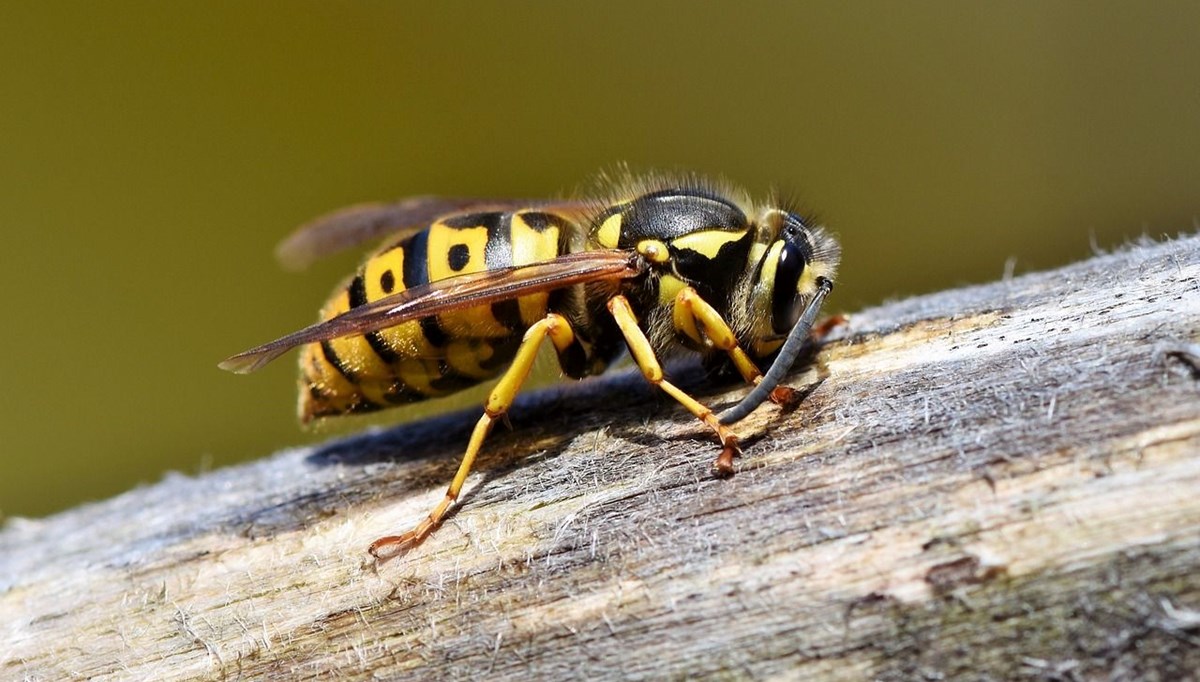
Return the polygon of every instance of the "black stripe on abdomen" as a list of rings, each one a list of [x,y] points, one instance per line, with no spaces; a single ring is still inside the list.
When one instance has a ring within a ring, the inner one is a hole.
[[[422,230],[414,235],[404,246],[405,250],[402,277],[405,288],[410,289],[429,283],[428,264],[428,230]],[[427,342],[435,348],[443,348],[449,340],[447,335],[438,322],[436,316],[420,318],[420,327]]]
[[[477,378],[468,376],[460,373],[453,368],[444,360],[438,360],[437,367],[439,376],[430,380],[430,386],[437,390],[448,394],[457,392],[476,385],[481,381]]]
[[[369,346],[381,360],[387,364],[392,364],[398,359],[398,355],[383,338],[378,331],[364,333],[363,337]],[[354,279],[349,288],[349,304],[351,309],[367,304],[368,300],[365,284],[364,275],[361,271]]]
[[[329,340],[320,342],[320,347],[325,360],[341,375],[352,384],[356,383],[352,373],[337,353]]]
[[[520,215],[523,222],[534,231],[539,232],[543,232],[550,228],[558,228],[561,233],[569,229],[569,225],[567,221],[560,216],[550,213],[538,211],[523,211]]]

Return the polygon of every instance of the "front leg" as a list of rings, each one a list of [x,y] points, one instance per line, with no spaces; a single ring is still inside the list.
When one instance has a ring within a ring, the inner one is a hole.
[[[713,465],[713,473],[724,478],[733,474],[732,458],[740,453],[737,436],[733,431],[719,422],[711,410],[665,379],[663,371],[650,343],[641,328],[629,302],[622,294],[609,299],[607,306],[623,335],[632,356],[647,381],[661,389],[680,403],[715,432],[722,446],[721,452]]]
[[[689,286],[682,289],[676,296],[673,307],[673,320],[676,331],[703,345],[705,337],[717,348],[725,352],[746,382],[756,386],[762,379],[763,373],[740,346],[735,335],[728,324],[715,308],[701,297],[694,288]],[[769,399],[779,405],[789,405],[795,402],[797,394],[793,388],[778,385],[770,394]]]

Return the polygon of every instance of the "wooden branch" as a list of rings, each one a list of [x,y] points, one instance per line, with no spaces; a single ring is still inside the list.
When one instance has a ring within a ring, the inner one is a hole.
[[[701,425],[628,374],[527,396],[512,413],[516,432],[495,434],[470,480],[464,506],[421,547],[378,566],[364,552],[374,537],[407,528],[427,511],[451,477],[477,412],[462,412],[189,478],[181,475],[42,520],[12,519],[0,534],[0,679],[470,678],[682,677],[878,679],[1195,679],[1200,655],[1200,237],[1136,247],[1056,271],[902,301],[859,313],[827,342],[811,368],[791,381],[812,391],[790,414],[767,405],[737,427],[747,443],[736,478],[720,482],[707,473],[717,449]],[[703,398],[717,408],[734,402],[746,389],[731,387]]]

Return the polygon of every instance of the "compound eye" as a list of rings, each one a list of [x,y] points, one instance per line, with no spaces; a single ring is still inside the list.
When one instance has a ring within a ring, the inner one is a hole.
[[[772,324],[776,334],[786,334],[795,326],[802,312],[804,302],[798,291],[798,285],[800,278],[808,264],[801,247],[793,242],[785,241],[781,249],[776,266],[772,296]]]

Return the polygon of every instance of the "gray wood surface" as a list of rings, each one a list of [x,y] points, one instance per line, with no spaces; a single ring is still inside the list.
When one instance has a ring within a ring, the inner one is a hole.
[[[1200,658],[1200,237],[1140,245],[1063,269],[893,303],[856,314],[790,382],[811,392],[794,412],[767,405],[737,427],[747,443],[733,480],[713,480],[707,470],[718,449],[701,425],[628,373],[524,396],[512,413],[515,432],[496,431],[468,484],[464,504],[424,545],[378,566],[364,551],[376,536],[405,529],[423,515],[449,482],[477,411],[464,411],[192,477],[174,474],[153,485],[39,520],[11,519],[0,533],[0,679],[539,678],[954,679],[1196,679]],[[682,378],[717,408],[736,401],[744,387],[702,388],[686,368]]]

